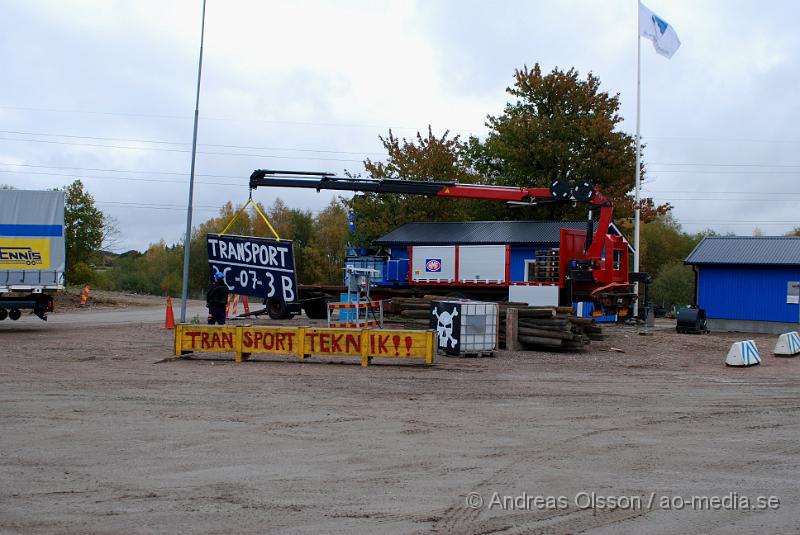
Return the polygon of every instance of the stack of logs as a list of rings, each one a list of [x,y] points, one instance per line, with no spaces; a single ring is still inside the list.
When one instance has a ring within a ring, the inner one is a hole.
[[[575,317],[572,307],[531,307],[524,303],[502,302],[498,304],[498,345],[513,350],[531,347],[546,348],[561,348],[569,350],[576,350],[581,348],[592,340],[604,340],[602,327],[594,323],[592,319]],[[429,325],[431,314],[431,303],[435,300],[447,299],[440,296],[426,296],[422,298],[393,298],[389,310],[398,315],[405,324],[425,327]],[[510,316],[516,316],[516,341],[510,344],[506,344],[508,309],[516,310]]]
[[[594,323],[592,319],[575,317],[572,307],[533,307],[522,305],[500,303],[500,315],[499,344],[510,350],[525,349],[530,346],[571,350],[576,350],[581,348],[592,340],[603,340],[602,328]],[[510,344],[506,337],[515,335],[515,339]],[[509,325],[509,320],[515,324]]]
[[[400,298],[396,297],[392,298],[389,310],[393,313],[399,315],[402,319],[403,323],[414,325],[423,325],[427,327],[430,321],[432,301],[435,299],[444,299],[441,297],[427,296],[422,298]]]

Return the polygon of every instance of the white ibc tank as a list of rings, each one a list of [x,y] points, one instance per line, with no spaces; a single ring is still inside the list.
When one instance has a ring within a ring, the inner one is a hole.
[[[745,367],[761,364],[761,358],[755,343],[753,340],[745,340],[743,341],[734,343],[728,353],[725,361],[726,365],[730,366]]]
[[[800,334],[796,331],[792,331],[792,332],[781,334],[775,347],[774,352],[775,355],[790,356],[800,353]]]

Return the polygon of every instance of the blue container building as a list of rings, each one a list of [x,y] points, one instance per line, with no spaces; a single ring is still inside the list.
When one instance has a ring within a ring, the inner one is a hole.
[[[765,237],[714,236],[704,238],[684,262],[695,270],[695,303],[706,310],[709,329],[779,334],[800,328],[800,237],[781,236],[775,237]]]

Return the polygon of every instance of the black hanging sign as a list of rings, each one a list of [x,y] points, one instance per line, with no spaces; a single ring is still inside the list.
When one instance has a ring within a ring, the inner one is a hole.
[[[231,293],[292,302],[297,300],[297,287],[292,242],[288,240],[278,240],[248,236],[208,234],[207,243],[212,281],[217,272],[223,273],[225,283]]]

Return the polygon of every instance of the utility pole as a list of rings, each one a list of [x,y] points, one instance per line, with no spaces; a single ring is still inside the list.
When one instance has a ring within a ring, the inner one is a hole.
[[[192,219],[193,189],[194,183],[197,139],[199,111],[199,104],[201,80],[203,53],[204,27],[206,6],[206,0],[203,0],[199,58],[194,119],[190,174],[186,227],[184,244],[185,250],[183,268],[183,274],[180,319],[181,324],[186,322],[186,313],[188,292],[190,247],[192,224]]]
[[[641,148],[640,119],[641,65],[641,18],[639,15],[639,0],[637,0],[637,69],[636,92],[636,104],[635,167],[634,234],[634,264],[633,268],[634,272],[639,272],[640,266],[640,198],[641,172]],[[639,283],[635,282],[634,292],[638,295],[633,305],[633,314],[634,318],[638,316],[639,306],[638,291],[639,293]]]

